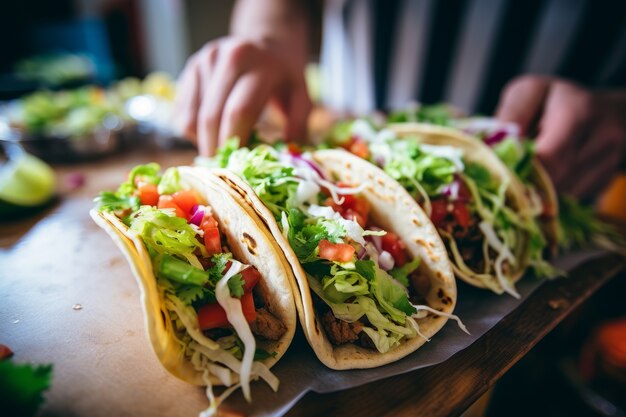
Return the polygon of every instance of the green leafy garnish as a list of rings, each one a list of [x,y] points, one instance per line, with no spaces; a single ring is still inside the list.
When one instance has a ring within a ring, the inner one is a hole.
[[[97,205],[98,210],[103,211],[107,211],[120,212],[128,210],[135,211],[140,207],[141,203],[139,197],[130,195],[121,195],[111,192],[103,192],[94,200]]]
[[[321,240],[325,239],[336,244],[346,234],[345,230],[335,222],[331,220],[323,218],[317,218],[313,222],[300,210],[296,208],[291,208],[287,217],[289,227],[287,235],[289,243],[301,263],[314,262],[317,258],[316,250]]]
[[[159,194],[164,195],[162,194],[170,195],[182,189],[180,182],[180,178],[179,169],[172,167],[174,168],[168,168],[163,175],[158,185],[157,189]]]
[[[47,390],[50,386],[52,378],[52,372],[53,368],[51,364],[45,365],[17,364],[9,360],[0,360],[0,404],[2,404],[2,411],[4,415],[25,416],[34,416],[44,401],[43,392]]]
[[[228,283],[227,283],[230,291],[230,295],[233,297],[240,298],[244,295],[244,286],[245,282],[241,274],[236,274],[229,279]]]
[[[139,210],[132,215],[130,219],[130,230],[141,237],[149,250],[159,254],[166,254],[178,256],[195,266],[201,268],[195,252],[199,251],[203,256],[207,255],[206,248],[196,237],[197,232],[185,219],[178,217],[171,213],[149,206],[142,206]]]
[[[420,262],[420,258],[417,257],[412,260],[401,267],[396,267],[389,271],[390,275],[399,282],[407,288],[409,284],[408,276],[419,267]]]
[[[399,111],[391,113],[388,117],[388,123],[418,122],[446,126],[450,125],[451,120],[453,116],[453,112],[451,108],[444,104],[437,104],[439,105],[422,106],[414,110]]]
[[[594,213],[593,207],[584,205],[580,203],[572,197],[564,196],[559,196],[559,218],[560,236],[558,244],[562,249],[567,250],[576,247],[584,247],[594,243],[611,250],[624,253],[626,244],[624,240],[617,230],[609,224],[598,218]]]

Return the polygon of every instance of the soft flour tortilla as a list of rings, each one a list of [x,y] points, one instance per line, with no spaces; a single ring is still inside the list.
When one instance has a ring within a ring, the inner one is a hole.
[[[553,210],[547,215],[542,215],[539,219],[541,229],[548,243],[548,247],[551,256],[555,256],[558,250],[559,234],[559,203],[557,193],[554,184],[551,179],[545,168],[537,158],[532,161],[532,170],[530,176],[531,183],[535,186],[547,205]]]
[[[444,244],[424,212],[401,186],[377,167],[347,152],[340,150],[324,150],[313,153],[315,160],[330,177],[355,186],[368,183],[362,194],[371,206],[371,215],[377,225],[398,235],[407,244],[407,251],[411,257],[419,257],[421,261],[420,271],[430,278],[431,284],[426,300],[429,306],[445,313],[452,313],[456,302],[457,292],[456,285]],[[232,187],[233,193],[240,199],[242,204],[254,208],[283,250],[293,269],[296,280],[294,291],[300,319],[305,334],[317,357],[328,367],[336,370],[372,368],[393,362],[413,352],[426,342],[421,336],[404,340],[401,345],[384,354],[352,344],[335,346],[330,342],[315,311],[306,274],[270,211],[264,205],[247,183],[232,172],[225,170],[214,170],[216,174]],[[447,321],[447,317],[430,315],[417,321],[421,332],[428,339],[439,331]]]
[[[283,355],[292,341],[296,327],[296,312],[290,283],[294,280],[291,270],[280,249],[270,234],[255,221],[256,214],[250,209],[239,204],[232,198],[223,182],[213,177],[205,175],[198,177],[189,167],[179,167],[182,187],[193,189],[211,207],[213,214],[219,225],[220,232],[225,235],[234,258],[245,264],[256,266],[262,277],[254,291],[264,300],[265,308],[281,321],[287,329],[284,335],[277,341],[272,341],[257,339],[257,347],[277,354],[262,361],[269,367],[276,363]],[[186,382],[198,385],[205,385],[201,372],[196,370],[183,354],[181,344],[176,340],[168,313],[160,296],[149,255],[140,236],[135,234],[118,218],[112,213],[107,213],[91,210],[90,214],[96,223],[110,235],[127,259],[141,291],[141,298],[147,334],[158,359],[169,372]],[[215,344],[197,342],[211,349],[215,349]],[[220,385],[220,380],[211,376],[212,384]]]
[[[389,124],[388,128],[399,137],[417,137],[421,143],[436,145],[445,145],[462,149],[464,158],[468,161],[480,164],[489,170],[493,178],[498,182],[508,181],[509,185],[506,192],[507,202],[524,220],[531,221],[531,207],[524,190],[524,186],[518,178],[502,163],[488,146],[467,135],[452,128],[418,123]],[[521,279],[529,263],[530,250],[529,243],[529,232],[521,230],[521,235],[517,245],[512,252],[518,263],[508,275],[513,285]],[[485,284],[477,277],[463,272],[452,263],[456,275],[461,279],[471,285],[481,288],[486,288]],[[498,280],[494,275],[495,283]]]

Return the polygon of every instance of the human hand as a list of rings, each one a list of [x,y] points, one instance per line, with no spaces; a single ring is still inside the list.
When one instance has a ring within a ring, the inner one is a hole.
[[[505,121],[517,123],[523,135],[532,135],[536,132],[536,149],[538,157],[545,165],[559,191],[584,199],[590,198],[602,191],[614,174],[618,171],[626,156],[626,91],[591,91],[575,84],[554,78],[538,76],[523,76],[510,82],[503,91],[495,117]]]
[[[300,65],[289,62],[288,57],[282,56],[280,48],[269,41],[258,42],[236,37],[226,37],[208,43],[189,59],[179,78],[175,103],[174,126],[197,145],[200,155],[212,156],[218,146],[230,137],[237,136],[245,143],[265,106],[270,102],[277,105],[286,120],[284,136],[286,140],[301,140],[305,138],[308,115],[312,106],[308,94],[304,78],[304,69]]]

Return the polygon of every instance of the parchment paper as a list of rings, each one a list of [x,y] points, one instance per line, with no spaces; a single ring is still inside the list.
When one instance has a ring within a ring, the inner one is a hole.
[[[227,407],[242,412],[250,416],[282,416],[303,396],[309,391],[325,393],[351,388],[371,382],[441,363],[470,345],[516,308],[537,288],[544,282],[528,275],[518,283],[517,287],[521,295],[519,300],[507,295],[501,296],[460,283],[456,312],[472,335],[464,334],[453,320],[449,320],[441,331],[416,352],[395,363],[378,368],[363,370],[335,371],[327,368],[319,362],[299,329],[290,349],[277,365],[272,369],[280,380],[279,390],[275,393],[261,382],[254,382],[252,386],[253,403],[247,404],[239,391],[233,394],[226,402]],[[554,265],[563,271],[571,271],[579,265],[607,254],[606,250],[588,249],[563,255],[554,261]]]

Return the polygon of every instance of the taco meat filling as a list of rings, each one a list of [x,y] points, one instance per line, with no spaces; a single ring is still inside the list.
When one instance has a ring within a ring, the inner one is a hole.
[[[477,273],[485,273],[493,268],[493,265],[485,266],[485,257],[484,253],[485,237],[479,226],[481,220],[475,211],[470,209],[472,196],[467,187],[462,181],[457,180],[459,185],[458,195],[454,198],[444,195],[431,199],[431,210],[430,219],[438,230],[444,232],[455,240],[456,244],[464,263],[473,271]],[[455,257],[448,242],[444,238],[449,258],[454,262]],[[497,258],[498,253],[490,247],[488,247],[489,260]],[[503,273],[507,274],[510,268],[509,263],[505,260],[502,264]],[[424,199],[420,197],[416,199],[419,205],[424,207]]]

